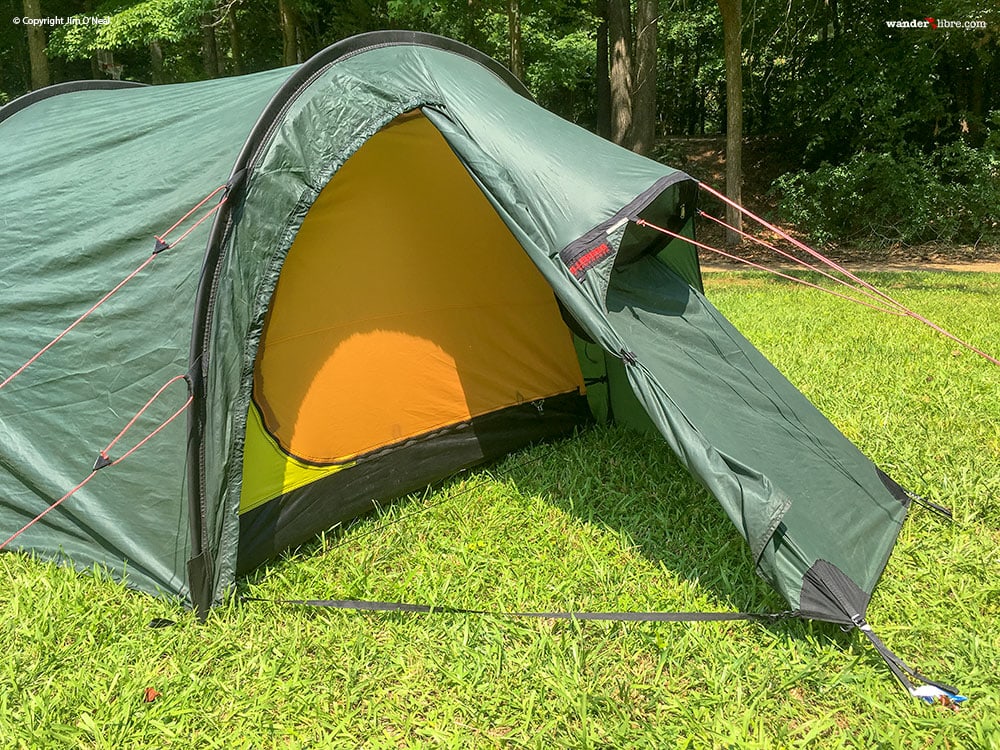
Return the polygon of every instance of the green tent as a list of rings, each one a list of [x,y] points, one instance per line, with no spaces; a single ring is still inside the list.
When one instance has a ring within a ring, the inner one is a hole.
[[[83,82],[37,91],[0,109],[0,322],[0,377],[7,377],[144,261],[143,270],[0,391],[0,534],[11,536],[84,479],[88,482],[8,545],[85,569],[99,563],[137,589],[171,596],[203,612],[226,597],[238,574],[382,502],[544,437],[566,434],[595,418],[633,425],[674,451],[719,501],[748,543],[755,567],[804,617],[859,624],[908,510],[909,498],[816,410],[704,297],[694,248],[635,223],[638,218],[691,235],[697,185],[687,175],[626,151],[547,112],[499,64],[458,43],[421,33],[386,32],[358,36],[330,47],[300,67],[226,79],[165,86]],[[167,386],[131,430],[104,457],[97,454],[166,382]],[[190,408],[131,454],[128,448],[189,401]]]

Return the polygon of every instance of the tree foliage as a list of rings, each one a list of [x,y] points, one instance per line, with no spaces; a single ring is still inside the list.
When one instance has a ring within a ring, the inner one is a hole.
[[[725,73],[721,17],[716,0],[696,0],[692,2],[664,4],[664,22],[660,24],[658,65],[659,79],[658,117],[662,131],[677,135],[702,135],[722,130],[725,120],[725,106],[724,91]]]
[[[126,7],[103,5],[90,13],[77,15],[71,18],[86,21],[76,24],[64,24],[56,27],[50,38],[49,53],[69,60],[90,58],[100,51],[145,48],[153,42],[178,43],[194,37],[201,31],[200,19],[209,6],[207,0],[143,0]],[[101,19],[104,23],[95,23],[90,19]]]
[[[841,164],[824,163],[818,169],[785,174],[775,185],[781,193],[781,207],[786,216],[808,230],[813,239],[819,242],[838,241],[878,247],[948,242],[971,245],[1000,242],[1000,154],[957,141],[926,155],[916,151],[900,154],[859,151]]]
[[[975,0],[938,0],[933,8],[938,26],[897,28],[890,21],[923,21],[929,10],[914,0],[742,0],[743,129],[746,136],[767,135],[782,144],[781,157],[795,168],[778,186],[786,216],[825,238],[858,238],[866,231],[898,241],[919,241],[931,237],[972,240],[977,222],[987,228],[992,219],[982,196],[994,197],[995,160],[1000,143],[1000,6]],[[246,73],[304,59],[336,41],[361,32],[390,28],[425,30],[461,40],[500,60],[523,66],[523,79],[542,105],[587,128],[598,129],[598,35],[602,3],[593,0],[207,0],[40,0],[43,16],[107,19],[106,23],[66,23],[45,28],[50,80],[104,77],[111,57],[126,79],[165,82]],[[726,132],[726,92],[722,24],[718,0],[658,0],[655,128],[659,137],[710,135]],[[31,88],[27,29],[23,24],[0,22],[0,103]],[[848,195],[864,190],[887,216],[862,225],[844,208],[832,205],[839,190]],[[925,229],[909,228],[904,197],[919,191],[934,198],[934,222],[916,205]],[[0,20],[23,16],[24,0],[0,0]],[[937,204],[959,201],[969,210],[952,215]]]

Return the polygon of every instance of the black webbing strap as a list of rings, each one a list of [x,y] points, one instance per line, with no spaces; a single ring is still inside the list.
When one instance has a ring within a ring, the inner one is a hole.
[[[904,489],[904,491],[911,500],[928,510],[937,514],[949,521],[954,521],[953,514],[950,509],[927,499],[921,496]]]
[[[954,521],[952,511],[946,507],[933,502],[901,486],[880,468],[876,467],[877,475],[891,494],[905,506],[912,502],[920,505],[925,509],[935,513],[949,521]]]
[[[273,604],[355,611],[386,612],[401,612],[423,614],[450,614],[488,616],[510,619],[519,618],[624,622],[702,622],[749,621],[772,623],[802,616],[799,610],[769,613],[727,612],[636,612],[632,611],[598,612],[568,611],[538,612],[497,611],[383,601],[319,599],[275,599],[247,596],[242,600]],[[929,702],[939,699],[953,707],[965,699],[954,687],[931,679],[908,665],[897,656],[878,638],[864,619],[859,616],[854,618],[854,624],[868,639],[883,659],[892,673],[911,695]],[[913,679],[944,692],[946,696],[929,697],[913,684]]]
[[[744,621],[775,622],[799,616],[799,612],[791,611],[772,613],[719,612],[576,612],[566,611],[544,612],[519,612],[483,610],[392,602],[357,600],[298,600],[268,599],[256,597],[243,597],[244,601],[356,611],[391,612],[402,612],[426,614],[449,614],[482,615],[507,618],[561,619],[566,620],[632,622],[691,622],[714,621]]]
[[[956,688],[941,682],[929,678],[908,665],[887,647],[864,620],[860,620],[856,625],[872,644],[881,656],[893,674],[910,694],[919,697],[915,692],[917,688],[910,678],[937,688],[949,694],[952,698],[960,697]]]

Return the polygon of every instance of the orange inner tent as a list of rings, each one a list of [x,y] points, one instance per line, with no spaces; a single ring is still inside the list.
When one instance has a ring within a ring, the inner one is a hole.
[[[402,116],[371,138],[345,163],[312,205],[288,254],[269,311],[255,367],[252,412],[248,424],[244,480],[244,509],[313,479],[322,465],[335,469],[359,455],[511,406],[584,388],[570,333],[561,318],[551,289],[432,123],[417,111]]]

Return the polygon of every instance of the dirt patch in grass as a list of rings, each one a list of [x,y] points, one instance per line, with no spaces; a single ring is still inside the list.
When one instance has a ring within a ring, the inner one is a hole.
[[[921,271],[954,272],[1000,273],[1000,259],[996,260],[982,260],[947,262],[923,261],[886,262],[882,263],[848,260],[840,264],[852,272],[904,272]],[[706,273],[730,272],[754,269],[742,263],[722,260],[702,261],[701,270]],[[802,266],[791,264],[780,264],[768,263],[766,267],[785,272],[792,270],[803,270]]]

